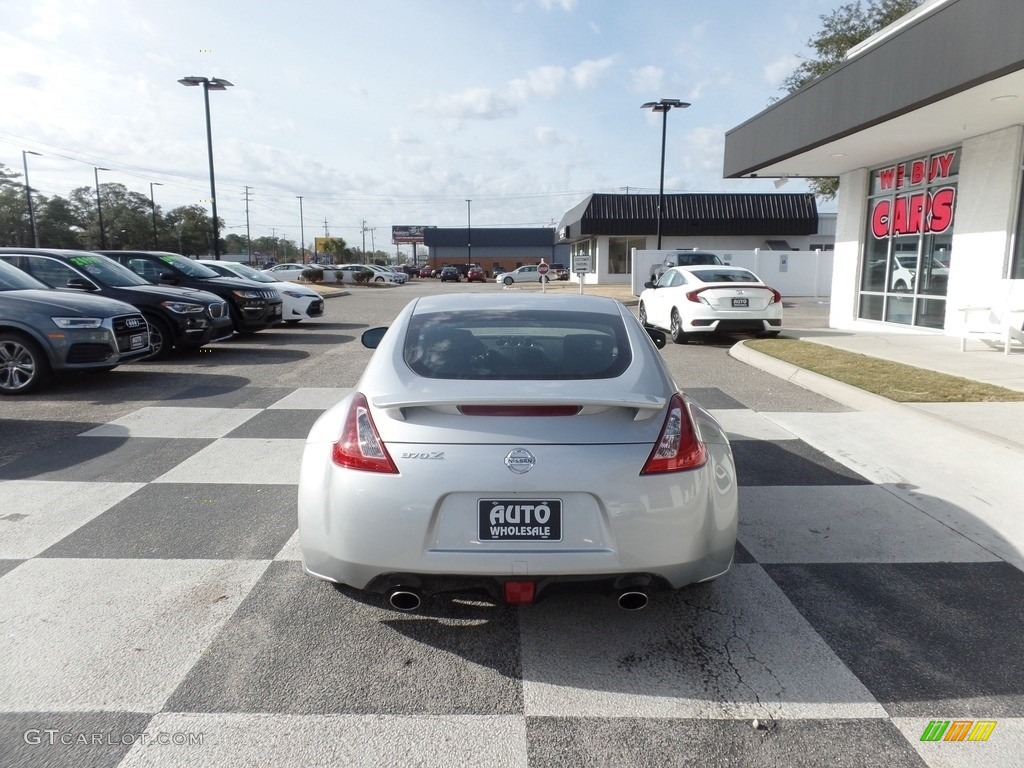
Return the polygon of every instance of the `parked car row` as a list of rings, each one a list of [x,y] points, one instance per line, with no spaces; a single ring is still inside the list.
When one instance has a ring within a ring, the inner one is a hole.
[[[243,334],[324,315],[323,297],[305,286],[284,282],[244,265],[225,261],[196,261],[168,252],[122,251],[91,252],[59,249],[0,248],[0,394],[18,394],[35,390],[55,373],[80,369],[111,370],[122,363],[146,357],[163,357],[173,348],[188,349],[230,337],[235,332]]]

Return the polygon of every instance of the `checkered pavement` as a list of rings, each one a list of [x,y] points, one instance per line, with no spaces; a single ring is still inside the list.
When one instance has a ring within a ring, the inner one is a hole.
[[[864,414],[758,414],[717,389],[692,392],[718,417],[733,439],[741,487],[740,543],[733,571],[713,584],[654,597],[646,611],[626,614],[603,596],[552,597],[533,607],[509,608],[472,600],[431,600],[418,614],[396,614],[378,598],[315,580],[301,573],[295,529],[295,487],[304,438],[315,418],[347,390],[299,389],[237,404],[211,396],[144,408],[0,467],[0,764],[7,766],[320,766],[573,766],[1020,765],[1024,758],[1024,574],[1000,556],[998,531],[971,531],[958,507],[900,483],[885,452],[827,450],[830,434],[855,447]],[[995,720],[998,724],[986,742],[921,742],[931,720]]]

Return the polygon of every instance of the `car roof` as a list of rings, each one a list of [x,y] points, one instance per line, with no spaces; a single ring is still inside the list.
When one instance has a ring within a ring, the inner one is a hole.
[[[519,310],[544,309],[565,311],[598,312],[620,315],[619,302],[611,297],[560,293],[556,296],[536,293],[502,293],[498,294],[486,293],[474,293],[442,294],[422,297],[414,300],[413,312],[416,314],[434,312],[446,312],[462,310]]]

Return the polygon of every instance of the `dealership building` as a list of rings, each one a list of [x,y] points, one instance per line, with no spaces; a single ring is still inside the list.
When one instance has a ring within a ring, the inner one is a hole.
[[[965,306],[996,302],[1021,287],[1024,275],[1024,8],[1023,0],[927,0],[914,11],[849,51],[843,63],[726,134],[724,169],[725,178],[839,177],[840,181],[829,323],[836,328],[914,330],[957,334],[963,328]]]

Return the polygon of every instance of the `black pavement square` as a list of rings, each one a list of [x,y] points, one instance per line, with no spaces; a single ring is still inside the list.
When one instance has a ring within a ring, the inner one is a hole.
[[[745,405],[718,388],[692,388],[684,387],[684,392],[695,400],[706,409],[746,409]]]
[[[165,705],[165,711],[210,712],[266,712],[300,714],[518,714],[523,712],[518,617],[517,609],[467,601],[429,600],[413,617],[390,609],[383,598],[333,586],[306,575],[297,562],[275,562],[270,567]]]
[[[2,712],[0,716],[0,766],[88,766],[92,768],[115,768],[145,731],[152,715],[130,712]]]
[[[266,408],[292,393],[294,389],[244,386],[230,386],[204,385],[187,389],[152,405],[173,407]]]
[[[737,470],[738,484],[742,486],[791,486],[852,485],[871,484],[865,478],[819,451],[801,440],[766,441],[760,440],[731,440]]]
[[[660,768],[704,766],[777,766],[781,768],[831,766],[838,768],[880,768],[926,766],[891,721],[880,719],[812,720],[805,719],[770,721],[755,730],[751,720],[554,718],[530,716],[527,720],[527,748],[530,768],[590,768],[599,767]]]
[[[737,539],[734,563],[757,563],[756,559]]]
[[[164,474],[203,448],[211,444],[214,440],[193,438],[179,439],[140,437],[83,437],[79,436],[64,441],[47,449],[38,451],[0,467],[0,480],[22,479],[72,481],[149,482]]]
[[[290,485],[190,484],[161,483],[147,485],[79,528],[42,553],[40,557],[200,559],[272,559],[296,531],[296,489]]]
[[[226,438],[274,438],[305,439],[317,418],[322,415],[323,410],[289,409],[269,409],[261,412],[227,434]]]
[[[1,576],[12,570],[25,561],[20,559],[0,559],[0,576]],[[0,534],[4,530],[0,527]]]
[[[893,717],[977,718],[1021,717],[1024,711],[1024,574],[1006,563],[972,563],[765,565],[765,570],[834,651]]]

